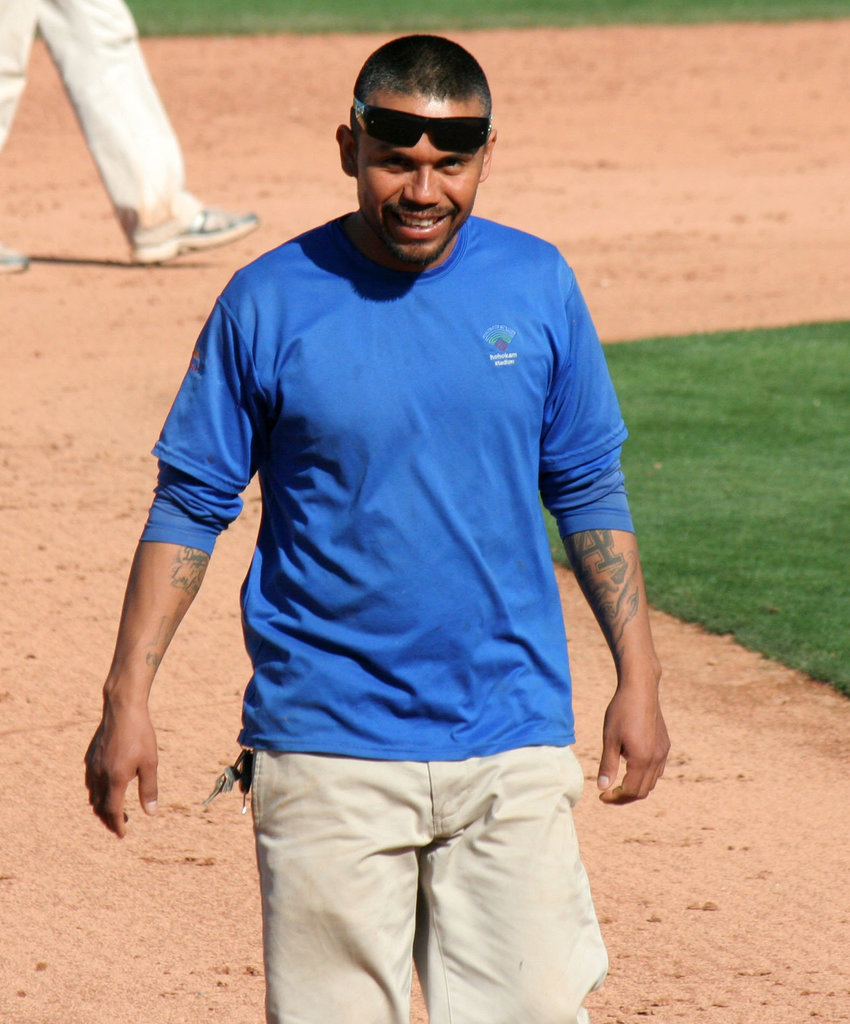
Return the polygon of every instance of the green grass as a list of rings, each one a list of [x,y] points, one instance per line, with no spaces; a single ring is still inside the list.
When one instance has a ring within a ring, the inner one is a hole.
[[[471,28],[598,25],[624,23],[685,23],[751,20],[760,21],[850,17],[849,0],[462,0],[431,0],[426,5],[419,0],[301,0],[157,0],[129,0],[140,30],[144,35],[229,34],[291,32],[364,31],[381,32],[426,31]]]
[[[850,326],[850,322],[780,329],[659,339],[607,346],[606,354],[631,434],[622,456],[652,604],[684,620],[701,623],[712,632],[731,634],[742,644],[827,682],[850,696],[850,546],[846,537],[850,518]]]

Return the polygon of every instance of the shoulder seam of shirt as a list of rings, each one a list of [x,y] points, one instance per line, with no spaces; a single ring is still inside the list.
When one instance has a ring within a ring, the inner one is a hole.
[[[258,391],[265,399],[269,397],[262,386],[260,378],[252,352],[246,341],[237,317],[222,293],[216,301],[231,324],[240,346],[249,365],[254,385]]]

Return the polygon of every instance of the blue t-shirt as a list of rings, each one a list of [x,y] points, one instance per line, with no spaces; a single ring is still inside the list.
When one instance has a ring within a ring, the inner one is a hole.
[[[386,759],[455,760],[535,744],[566,745],[574,740],[567,652],[560,603],[538,497],[541,481],[567,479],[588,466],[615,466],[626,433],[595,330],[572,273],[555,248],[528,234],[470,217],[445,263],[417,274],[384,269],[355,250],[337,220],[276,248],[236,274],[214,306],[155,451],[161,461],[222,494],[236,497],[258,472],[264,506],[256,551],[242,590],[243,622],[253,673],[245,695],[240,743],[252,747]],[[595,525],[630,529],[627,510]]]

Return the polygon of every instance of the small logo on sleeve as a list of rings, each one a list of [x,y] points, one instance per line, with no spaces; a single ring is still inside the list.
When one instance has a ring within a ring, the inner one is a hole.
[[[516,331],[505,325],[499,324],[490,327],[483,335],[484,339],[493,349],[489,357],[492,363],[497,366],[513,365],[517,361],[518,353],[510,347],[516,335]]]

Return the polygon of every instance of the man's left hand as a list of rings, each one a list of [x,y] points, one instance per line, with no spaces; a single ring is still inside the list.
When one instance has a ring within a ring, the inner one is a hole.
[[[647,797],[663,774],[670,743],[656,688],[650,691],[620,688],[615,694],[606,711],[603,730],[603,749],[597,781],[602,802],[612,804],[626,804]],[[621,757],[626,761],[626,771],[621,783],[616,784]]]

